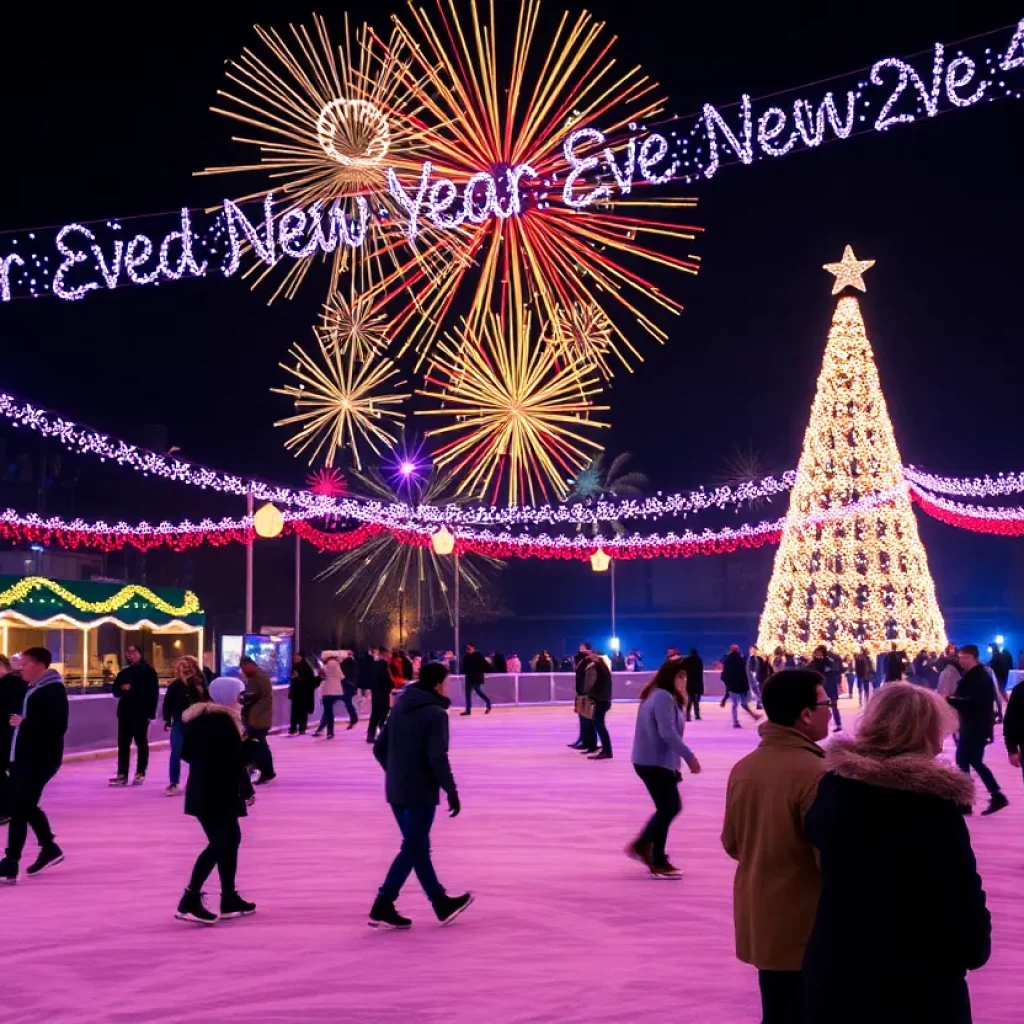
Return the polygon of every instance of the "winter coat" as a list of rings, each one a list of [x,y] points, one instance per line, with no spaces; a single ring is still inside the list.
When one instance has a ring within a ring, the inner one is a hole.
[[[973,802],[973,784],[968,776],[929,757],[909,754],[883,758],[866,756],[853,741],[839,741],[830,746],[826,758],[827,772],[805,821],[806,834],[819,853],[822,893],[803,964],[806,1024],[904,1024],[913,1020],[929,1024],[969,1024],[971,1019],[965,972],[983,967],[990,955],[991,922],[962,810]],[[850,986],[842,950],[870,950],[870,983]]]
[[[242,704],[242,720],[250,729],[269,729],[273,727],[273,690],[270,678],[262,669],[256,668],[251,676],[244,677],[245,687],[241,694]]]
[[[1004,714],[1003,731],[1003,737],[1008,753],[1024,753],[1024,682],[1018,682],[1009,695]]]
[[[315,690],[318,684],[316,676],[308,662],[304,658],[292,666],[291,679],[288,694],[289,699],[294,704],[298,705],[299,710],[309,714],[314,712]]]
[[[762,970],[799,971],[818,902],[820,879],[814,851],[804,832],[804,817],[813,802],[824,770],[824,750],[797,730],[766,721],[758,728],[762,743],[733,767],[728,782],[722,842],[725,851],[738,862],[734,883],[734,917],[737,958]]]
[[[351,695],[355,694],[358,688],[359,667],[355,658],[350,655],[341,662],[341,670],[343,679],[342,684],[343,692]]]
[[[372,681],[372,689],[380,694],[386,695],[394,689],[394,683],[388,660],[379,659],[374,662]]]
[[[938,694],[947,698],[954,695],[962,675],[959,665],[953,662],[948,662],[942,670],[938,679],[937,690]]]
[[[464,656],[462,662],[462,674],[465,678],[467,685],[484,684],[486,672],[493,671],[485,656],[479,651],[473,651]]]
[[[901,651],[897,651],[888,653],[885,660],[885,682],[893,682],[902,680],[906,672],[908,665],[908,659],[906,653]]]
[[[683,740],[684,717],[673,695],[660,687],[654,689],[640,705],[637,715],[631,759],[634,765],[663,767],[674,772],[679,772],[682,760],[692,761],[693,753]]]
[[[548,657],[542,655],[537,658],[535,665],[535,671],[540,672],[549,672],[553,671],[552,660]]]
[[[62,762],[65,736],[68,725],[69,705],[64,681],[57,671],[49,668],[35,685],[27,687],[21,709],[17,712],[23,720],[13,733],[10,745],[10,763],[34,775],[51,776],[57,772]]]
[[[520,674],[522,671],[522,663],[520,659],[517,655],[511,655],[507,661],[507,669],[510,674]]]
[[[245,762],[240,711],[234,708],[205,701],[191,705],[183,715],[185,734],[181,757],[190,765],[185,794],[185,813],[204,820],[225,821],[246,815],[246,801],[254,794]]]
[[[17,671],[10,671],[0,678],[0,772],[4,772],[9,767],[13,734],[13,730],[9,723],[10,715],[21,715],[28,686]]]
[[[612,685],[611,671],[602,658],[594,655],[588,655],[580,658],[575,670],[575,679],[576,691],[578,695],[585,695],[595,702],[611,701]]]
[[[495,652],[491,660],[491,667],[490,671],[496,674],[507,674],[509,671],[507,662],[505,656],[500,652]]]
[[[687,694],[692,697],[701,697],[704,693],[704,665],[698,654],[691,654],[681,660],[687,675]]]
[[[863,653],[858,653],[855,658],[854,663],[855,674],[858,680],[865,681],[871,679],[874,670],[870,656]]]
[[[749,692],[749,681],[744,660],[741,654],[737,651],[730,651],[724,658],[721,678],[727,692],[742,694]]]
[[[191,680],[187,682],[176,678],[168,687],[165,693],[162,709],[164,723],[169,726],[176,721],[181,721],[185,710],[200,699],[207,698]],[[205,685],[205,678],[201,681]]]
[[[407,688],[396,702],[374,746],[374,756],[386,771],[386,799],[393,806],[435,806],[439,804],[439,792],[442,788],[449,795],[457,790],[448,758],[449,730],[447,711],[451,701],[433,690],[414,685]]]
[[[1012,655],[1007,651],[996,651],[992,654],[989,665],[997,681],[1005,687],[1009,674],[1013,667],[1013,662]]]
[[[321,697],[340,697],[343,693],[343,680],[344,676],[341,665],[336,658],[329,658],[324,665],[324,675],[321,685]]]
[[[979,664],[973,667],[962,676],[952,697],[947,698],[960,714],[960,736],[971,741],[986,743],[992,738],[995,718],[994,705],[996,697],[995,684],[985,667]]]
[[[143,659],[136,663],[128,665],[117,674],[113,684],[113,696],[118,699],[117,715],[118,721],[141,721],[156,719],[159,696],[159,685],[156,671]],[[130,684],[130,689],[126,691],[123,688],[125,684]]]

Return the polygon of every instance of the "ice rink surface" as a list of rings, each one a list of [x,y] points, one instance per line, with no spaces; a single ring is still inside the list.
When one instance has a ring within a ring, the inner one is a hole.
[[[571,708],[519,708],[452,719],[452,760],[465,808],[457,820],[440,817],[434,831],[435,865],[450,893],[472,889],[477,903],[451,927],[441,930],[413,877],[398,904],[416,923],[409,933],[375,933],[366,927],[366,915],[398,842],[397,830],[383,797],[383,778],[360,727],[333,740],[271,736],[279,778],[263,790],[243,827],[238,890],[260,908],[254,917],[205,928],[173,920],[173,911],[203,841],[199,825],[183,814],[181,798],[165,798],[167,751],[155,751],[146,786],[121,790],[106,787],[115,765],[109,757],[66,765],[43,799],[68,860],[43,876],[0,890],[3,949],[1,1024],[244,1024],[344,1021],[356,1024],[634,1024],[735,1024],[759,1021],[756,975],[733,956],[731,905],[732,864],[718,845],[725,786],[730,766],[757,743],[753,722],[736,731],[712,700],[703,722],[688,726],[687,737],[705,771],[683,782],[684,809],[670,836],[669,855],[685,872],[684,882],[653,881],[621,852],[650,812],[649,800],[629,761],[635,705],[615,705],[609,716],[615,760],[593,763],[565,747],[576,732]],[[970,977],[978,1024],[1017,1024],[1024,994],[1024,790],[998,742],[987,756],[1012,801],[1009,810],[969,822],[994,920],[994,955],[988,967]],[[870,982],[871,949],[837,949],[852,985]],[[208,884],[208,904],[217,905],[216,874]],[[36,855],[31,837],[23,867]]]

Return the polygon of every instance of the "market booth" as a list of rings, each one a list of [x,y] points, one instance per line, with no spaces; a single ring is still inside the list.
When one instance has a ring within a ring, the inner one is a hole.
[[[0,576],[0,649],[9,656],[35,645],[50,649],[55,667],[69,683],[94,687],[110,681],[125,662],[125,647],[136,643],[162,679],[170,679],[176,659],[189,653],[201,659],[205,618],[198,597],[191,591],[172,588],[152,589],[141,585],[112,582],[53,580],[37,576]]]

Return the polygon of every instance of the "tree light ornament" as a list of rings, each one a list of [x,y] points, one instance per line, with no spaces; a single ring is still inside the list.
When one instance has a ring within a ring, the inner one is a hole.
[[[863,279],[863,273],[875,265],[875,260],[857,261],[851,245],[846,245],[841,262],[835,263],[826,263],[822,268],[835,276],[832,289],[833,296],[839,294],[847,287],[853,287],[865,293],[866,289]]]

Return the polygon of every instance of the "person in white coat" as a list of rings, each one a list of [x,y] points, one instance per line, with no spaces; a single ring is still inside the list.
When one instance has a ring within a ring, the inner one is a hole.
[[[320,722],[313,734],[316,738],[326,730],[328,740],[334,738],[334,705],[343,698],[343,674],[341,666],[341,660],[338,652],[324,652],[323,659],[323,678],[320,688],[323,710]]]

